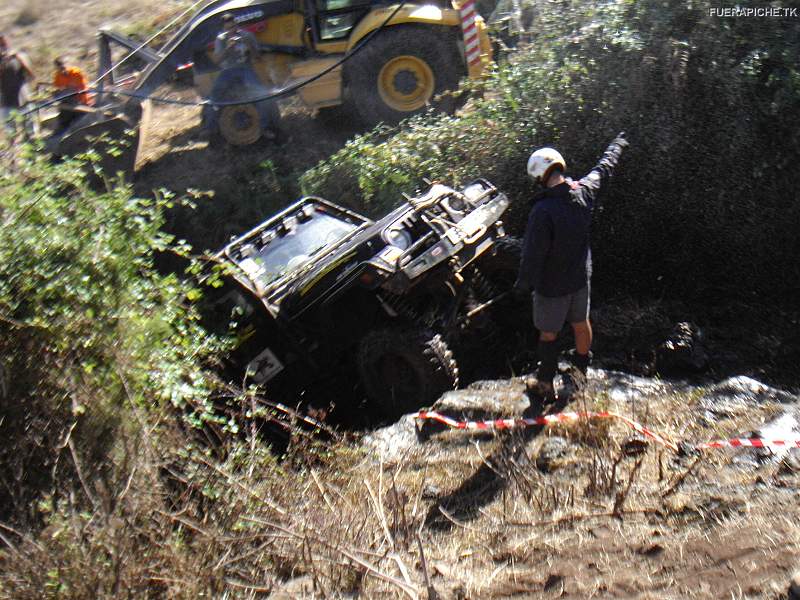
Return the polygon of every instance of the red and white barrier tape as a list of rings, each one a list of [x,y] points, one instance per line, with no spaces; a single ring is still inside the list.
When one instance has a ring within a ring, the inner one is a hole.
[[[465,49],[466,62],[471,67],[479,62],[481,53],[479,35],[476,20],[478,14],[475,8],[475,0],[466,0],[460,9],[461,23]]]
[[[727,440],[716,440],[697,445],[697,449],[724,448],[730,447],[733,448],[743,447],[766,448],[800,448],[800,439],[788,440],[768,440],[757,438],[736,438]]]
[[[484,431],[491,430],[501,430],[576,421],[582,419],[607,418],[618,419],[637,432],[674,451],[678,452],[678,445],[665,437],[622,415],[610,411],[594,412],[566,412],[529,418],[520,418],[500,419],[481,421],[460,421],[434,411],[420,411],[415,418],[422,420],[430,420],[438,422],[455,429]],[[800,438],[789,440],[766,440],[758,438],[736,438],[727,440],[716,440],[697,445],[697,449],[752,447],[757,448],[800,448]]]

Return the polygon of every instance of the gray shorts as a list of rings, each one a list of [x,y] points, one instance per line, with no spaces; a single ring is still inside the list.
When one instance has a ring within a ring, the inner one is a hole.
[[[557,297],[545,297],[534,291],[533,300],[534,325],[539,331],[554,332],[559,332],[565,323],[576,323],[588,320],[590,309],[590,288],[588,284],[577,292]]]

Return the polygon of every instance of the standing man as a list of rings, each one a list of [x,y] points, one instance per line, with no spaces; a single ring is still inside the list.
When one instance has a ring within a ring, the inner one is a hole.
[[[225,93],[235,89],[234,99],[238,101],[254,100],[258,111],[261,124],[268,134],[274,136],[274,130],[280,117],[275,99],[261,101],[257,100],[267,95],[267,89],[255,72],[253,62],[259,56],[260,46],[254,34],[240,27],[232,13],[225,13],[222,17],[223,31],[216,37],[212,57],[221,70],[212,88],[210,99],[218,102],[232,99]],[[206,105],[203,115],[204,125],[212,134],[217,126],[219,107]]]
[[[597,165],[584,177],[577,182],[563,176],[567,166],[560,153],[551,148],[542,148],[532,153],[527,164],[527,172],[534,182],[545,186],[545,190],[538,195],[529,216],[524,238],[521,263],[515,291],[526,295],[533,291],[534,325],[539,331],[538,353],[540,361],[537,377],[537,391],[544,399],[554,398],[553,380],[557,370],[557,337],[565,322],[569,322],[574,332],[576,352],[574,361],[576,369],[585,376],[589,365],[592,331],[589,319],[591,266],[590,231],[592,212],[597,195],[604,180],[611,176],[622,151],[628,144],[621,132],[608,147]]]
[[[13,136],[15,132],[14,116],[27,102],[26,84],[35,78],[34,74],[25,55],[12,49],[6,36],[0,33],[0,120],[9,136]]]

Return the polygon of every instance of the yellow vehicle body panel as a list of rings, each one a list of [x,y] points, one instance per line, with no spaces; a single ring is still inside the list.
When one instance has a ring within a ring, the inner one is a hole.
[[[300,88],[297,92],[301,100],[309,107],[318,108],[340,105],[342,101],[342,66],[340,65],[319,79]],[[290,76],[293,81],[304,81],[336,63],[341,58],[341,54],[333,56],[303,60],[292,63],[290,67]]]
[[[444,9],[431,5],[411,5],[402,7],[393,18],[387,23],[387,27],[404,24],[426,24],[435,26],[460,27],[460,17],[458,11],[451,9]],[[365,16],[354,29],[347,41],[347,50],[352,49],[358,42],[372,31],[380,27],[397,8],[396,5],[376,9]]]
[[[303,59],[290,54],[276,53],[265,54],[255,60],[253,66],[258,76],[266,85],[280,87],[312,77],[341,59],[344,54],[352,49],[368,35],[381,26],[396,9],[397,4],[374,9],[360,20],[347,39],[317,43],[314,49],[323,56]],[[264,30],[256,33],[257,41],[268,45],[298,47],[311,47],[304,17],[299,11],[273,17],[266,20]],[[386,27],[408,24],[420,24],[435,27],[457,28],[456,38],[459,42],[463,57],[463,43],[461,39],[461,20],[459,10],[452,8],[442,8],[431,5],[412,4],[401,8],[386,25]],[[316,81],[302,87],[297,92],[303,103],[312,108],[319,108],[340,105],[342,101],[342,67],[340,66]],[[486,25],[479,15],[476,20],[480,38],[482,60],[477,64],[468,66],[468,77],[479,78],[491,60],[492,52]],[[209,96],[217,73],[195,74],[195,85],[200,95]]]
[[[270,45],[301,47],[307,46],[305,31],[305,23],[303,15],[297,12],[270,17],[266,21],[266,25],[264,30],[256,33],[256,37],[259,42]]]

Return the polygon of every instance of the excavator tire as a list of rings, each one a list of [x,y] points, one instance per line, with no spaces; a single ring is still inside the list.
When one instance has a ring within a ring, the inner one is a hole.
[[[461,77],[466,74],[465,64],[459,52],[455,37],[450,36],[447,28],[437,26],[399,25],[390,27],[380,32],[356,55],[346,64],[344,77],[350,98],[358,115],[368,124],[383,122],[393,123],[434,105],[443,110],[453,109],[452,96],[435,105],[435,99],[438,94],[456,88]]]
[[[371,331],[363,337],[358,349],[357,364],[360,378],[371,404],[372,411],[381,419],[394,419],[417,408],[430,404],[446,391],[454,389],[458,384],[458,365],[442,336],[423,329],[386,329]]]
[[[266,100],[260,102],[227,106],[221,109],[218,122],[219,133],[226,142],[233,146],[248,146],[254,144],[263,136],[273,140],[277,138],[279,133],[280,112],[275,100]],[[222,101],[234,101],[252,95],[254,90],[234,85],[222,97]],[[258,90],[256,95],[266,95],[269,91],[265,87]]]
[[[220,111],[219,122],[219,132],[228,143],[234,146],[245,146],[253,144],[261,138],[262,130],[259,112],[255,104],[244,104],[235,106],[226,106]]]

